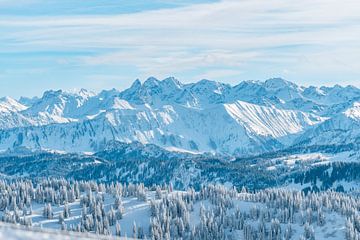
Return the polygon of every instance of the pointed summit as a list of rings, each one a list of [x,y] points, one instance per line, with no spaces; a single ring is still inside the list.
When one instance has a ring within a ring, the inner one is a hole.
[[[132,84],[130,87],[130,88],[127,89],[123,92],[127,92],[129,94],[134,94],[139,91],[140,91],[140,90],[142,86],[142,85],[139,79],[136,79]]]
[[[181,88],[183,85],[179,80],[174,77],[170,77],[163,79],[161,82],[161,83],[166,85],[170,87],[172,87]]]
[[[141,87],[141,83],[139,79],[136,79],[133,83],[130,88],[134,89],[135,87],[137,89]]]
[[[64,92],[61,90],[47,90],[49,91],[45,91],[42,97],[42,99],[46,99],[56,97],[62,94]]]
[[[150,87],[159,85],[159,81],[160,82],[157,78],[153,77],[149,77],[143,84],[144,87]]]
[[[96,95],[95,93],[87,90],[88,89],[81,88],[76,94],[80,96],[80,97],[87,98],[92,97]]]
[[[143,86],[138,78],[133,83],[130,88],[123,90],[125,91],[120,92],[119,97],[126,100],[136,104],[143,104],[143,101],[140,96],[141,96],[141,91]]]
[[[288,87],[295,88],[299,87],[297,85],[291,82],[281,78],[271,78],[265,81],[265,87],[269,89],[276,89]]]
[[[4,112],[13,111],[15,112],[25,110],[26,108],[27,107],[23,105],[14,99],[10,97],[4,97],[0,98],[0,112]]]
[[[211,94],[213,93],[218,94],[222,94],[231,88],[230,85],[218,82],[212,80],[204,79],[203,79],[192,85],[191,89],[196,93],[206,94]]]

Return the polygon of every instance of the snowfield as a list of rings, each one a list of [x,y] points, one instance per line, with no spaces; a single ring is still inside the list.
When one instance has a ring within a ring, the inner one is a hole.
[[[107,236],[102,236],[86,233],[87,234],[82,233],[66,232],[64,231],[60,232],[56,230],[44,229],[28,228],[12,224],[0,223],[0,239],[13,240],[24,240],[22,239],[31,240],[71,240],[75,239],[84,240],[93,240],[97,239],[102,240],[107,240],[124,239],[118,237],[118,238]],[[126,239],[132,239],[131,237]]]

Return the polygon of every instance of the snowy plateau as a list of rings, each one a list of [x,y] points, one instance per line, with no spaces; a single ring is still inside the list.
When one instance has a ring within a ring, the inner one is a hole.
[[[141,83],[138,79],[126,90],[106,90],[96,93],[83,89],[76,91],[48,90],[40,97],[14,99],[8,96],[0,99],[0,221],[0,239],[227,239],[360,239],[360,152],[360,89],[353,86],[303,87],[280,78],[274,78],[263,81],[244,81],[235,86],[208,80],[185,84],[172,77],[161,80],[152,77]]]

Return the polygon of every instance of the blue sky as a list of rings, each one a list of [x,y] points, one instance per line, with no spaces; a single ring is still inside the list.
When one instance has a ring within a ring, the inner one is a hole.
[[[0,96],[8,95],[13,97],[41,95],[45,89],[74,89],[85,88],[96,91],[113,88],[122,89],[127,87],[137,78],[143,80],[152,75],[161,79],[171,75],[184,82],[191,82],[206,78],[236,84],[243,80],[255,79],[262,80],[272,77],[282,77],[302,85],[320,85],[349,84],[360,86],[360,14],[360,1],[311,0],[295,1],[271,0],[224,0],[220,1],[204,0],[197,1],[163,0],[152,1],[148,0],[94,0],[90,1],[70,0],[0,0]]]

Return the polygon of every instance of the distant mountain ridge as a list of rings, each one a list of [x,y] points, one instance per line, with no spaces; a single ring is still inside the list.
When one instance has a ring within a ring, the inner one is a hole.
[[[245,81],[235,86],[208,80],[185,84],[172,77],[161,80],[151,77],[142,83],[138,79],[125,91],[105,90],[97,94],[83,89],[77,92],[55,91],[46,91],[41,98],[22,98],[18,101],[8,97],[0,99],[0,151],[20,147],[71,152],[98,152],[111,141],[151,143],[167,149],[196,153],[211,152],[229,155],[246,156],[284,149],[294,145],[301,146],[356,143],[360,145],[360,103],[360,89],[353,86],[315,87],[303,87],[280,78],[274,78],[263,81]]]

